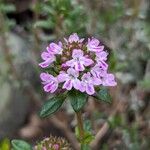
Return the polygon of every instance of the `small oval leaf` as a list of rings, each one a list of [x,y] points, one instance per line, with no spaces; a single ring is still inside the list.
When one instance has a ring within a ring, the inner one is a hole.
[[[109,103],[113,102],[112,101],[111,95],[109,93],[108,89],[103,87],[103,88],[100,89],[96,94],[95,98],[99,101],[103,101]]]
[[[13,149],[14,150],[32,150],[32,149],[31,145],[26,142],[22,140],[19,140],[15,139],[17,140],[13,140],[11,141]]]
[[[76,112],[80,111],[84,106],[86,104],[87,100],[87,95],[84,93],[82,93],[76,90],[71,90],[73,91],[68,92],[68,99],[69,99],[74,110]]]
[[[43,105],[41,110],[40,113],[40,117],[44,118],[45,117],[49,116],[57,111],[62,105],[65,99],[65,97],[63,95],[59,96],[61,95],[57,96],[56,96],[52,98],[51,99],[46,101],[44,105]]]

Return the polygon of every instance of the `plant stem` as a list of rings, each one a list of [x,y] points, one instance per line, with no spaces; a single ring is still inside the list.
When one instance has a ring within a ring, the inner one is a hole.
[[[82,116],[81,111],[77,112],[76,113],[77,121],[77,125],[79,130],[80,138],[80,144],[82,140],[83,140],[84,136],[84,130]]]

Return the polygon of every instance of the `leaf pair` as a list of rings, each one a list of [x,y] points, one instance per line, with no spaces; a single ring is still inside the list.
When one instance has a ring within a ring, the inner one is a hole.
[[[44,118],[45,117],[47,117],[51,115],[57,111],[62,105],[66,98],[69,100],[70,100],[70,102],[75,112],[76,112],[80,111],[85,104],[86,104],[87,100],[87,95],[85,93],[81,93],[81,92],[74,90],[72,90],[68,92],[67,95],[61,94],[62,95],[57,95],[52,98],[51,99],[46,101],[42,108],[40,112],[40,116]]]
[[[45,117],[47,117],[51,115],[57,111],[62,105],[66,98],[70,101],[71,105],[75,112],[77,112],[81,110],[85,105],[87,101],[88,97],[88,95],[84,93],[79,92],[81,91],[74,90],[69,91],[66,95],[64,94],[57,95],[50,99],[46,101],[42,108],[40,112],[40,116],[44,118]],[[109,103],[111,103],[111,97],[107,89],[105,88],[101,88],[96,94],[94,97],[99,101],[103,101]]]

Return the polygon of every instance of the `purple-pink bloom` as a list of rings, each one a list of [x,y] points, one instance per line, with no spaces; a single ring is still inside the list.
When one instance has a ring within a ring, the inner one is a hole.
[[[100,45],[100,43],[98,39],[94,38],[90,39],[89,37],[88,41],[87,46],[88,51],[99,52],[104,50],[104,46]]]
[[[82,78],[81,83],[81,85],[79,89],[81,92],[85,92],[85,90],[87,94],[92,95],[95,93],[94,85],[100,85],[102,83],[101,79],[100,79],[96,77],[92,77],[90,73],[88,73],[90,72],[86,73],[82,76],[81,80]]]
[[[102,79],[102,85],[105,86],[116,86],[117,84],[115,80],[115,78],[113,74],[106,74]]]
[[[46,49],[47,51],[42,52],[41,57],[44,61],[45,62],[40,63],[39,66],[43,67],[41,68],[46,68],[47,67],[51,64],[56,60],[56,56],[54,55],[58,54],[62,54],[63,49],[62,48],[62,44],[60,41],[58,45],[55,43],[50,43],[50,44]]]
[[[91,59],[90,58],[86,58],[84,55],[84,52],[82,50],[78,49],[74,49],[72,55],[72,57],[73,59],[66,62],[66,65],[70,67],[75,67],[75,70],[80,71],[84,71],[85,69],[85,65],[86,67],[89,66],[95,62]]]
[[[104,51],[100,51],[102,52],[97,52],[96,55],[96,60],[98,65],[102,68],[106,70],[108,69],[108,65],[105,61],[107,60],[108,53]]]
[[[54,144],[53,146],[54,150],[59,150],[60,147],[59,144]]]
[[[44,84],[44,90],[45,92],[49,92],[52,93],[56,91],[58,87],[58,82],[57,78],[47,73],[42,73],[41,72],[40,77],[42,81],[42,84]]]
[[[56,57],[52,54],[48,52],[42,52],[41,57],[41,58],[45,61],[39,64],[39,66],[43,67],[41,68],[46,68],[47,67],[52,63],[55,61]]]
[[[96,60],[99,61],[106,61],[107,59],[108,53],[104,51],[100,51],[102,52],[97,52],[96,55]]]
[[[46,49],[46,51],[42,52],[41,56],[43,60],[43,62],[39,64],[42,68],[50,67],[50,66],[53,62],[53,64],[51,67],[54,67],[53,72],[54,70],[53,75],[51,75],[47,73],[43,73],[40,75],[42,82],[44,85],[44,90],[47,92],[53,93],[58,87],[62,89],[70,90],[73,88],[82,92],[86,92],[87,94],[92,95],[95,93],[95,87],[100,85],[107,86],[114,86],[117,84],[116,82],[113,74],[108,74],[108,65],[106,61],[107,61],[108,54],[104,49],[104,45],[102,45],[98,39],[94,38],[88,38],[88,41],[83,42],[84,39],[80,39],[76,32],[72,34],[70,35],[68,39],[63,39],[66,41],[63,43],[59,42],[57,44],[53,42],[49,44],[49,45]],[[58,77],[56,77],[52,76],[54,75]]]
[[[79,35],[78,37],[77,33],[74,33],[70,35],[68,39],[68,41],[65,37],[64,39],[67,43],[70,42],[68,43],[77,42],[83,42],[84,39],[82,38],[83,39],[79,39]]]
[[[73,69],[74,68],[70,68],[67,70],[67,74],[66,72],[61,72],[58,76],[58,81],[61,82],[66,82],[64,83],[62,88],[64,89],[71,90],[72,88],[73,87],[78,90],[80,86],[80,80],[78,79],[79,75],[79,72]]]
[[[54,43],[50,43],[48,47],[46,48],[49,53],[54,55],[57,54],[62,54],[63,49],[62,48],[62,44],[60,41],[58,44]]]
[[[100,65],[96,65],[92,68],[91,69],[91,74],[95,77],[100,78],[106,76],[107,72],[107,70],[103,69]]]

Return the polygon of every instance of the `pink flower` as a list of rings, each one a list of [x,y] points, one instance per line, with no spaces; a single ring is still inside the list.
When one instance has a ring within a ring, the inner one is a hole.
[[[95,39],[97,38],[91,38],[93,39],[88,39],[87,47],[88,51],[99,52],[104,50],[104,46],[98,45],[100,44],[99,40]]]
[[[59,144],[54,144],[53,146],[54,150],[59,150],[60,147]]]
[[[88,73],[90,72],[86,73],[82,76],[81,80],[82,79],[80,88],[78,89],[82,92],[86,91],[87,94],[92,95],[95,93],[94,85],[100,85],[102,83],[101,80],[96,77],[92,77],[90,73]]]
[[[64,89],[71,90],[72,88],[73,87],[78,90],[80,86],[80,80],[78,79],[79,73],[80,72],[78,72],[72,68],[69,68],[67,71],[67,73],[63,72],[61,72],[58,76],[58,81],[61,82],[65,82],[62,88]]]
[[[44,84],[44,90],[45,92],[49,92],[52,93],[56,91],[58,87],[58,82],[57,78],[47,73],[41,73],[40,76],[41,79],[43,84]]]
[[[42,52],[41,57],[44,61],[45,62],[40,63],[39,66],[43,67],[41,68],[46,68],[47,67],[51,64],[56,60],[56,56],[54,55],[58,54],[62,54],[63,49],[60,47],[62,47],[62,43],[60,41],[58,45],[54,43],[50,43],[49,47],[45,48],[48,50],[44,52]]]
[[[48,52],[42,52],[41,56],[44,61],[45,62],[43,62],[38,65],[42,67],[42,68],[46,68],[47,67],[52,63],[55,61],[56,57],[52,54]]]
[[[55,55],[56,54],[62,54],[63,49],[62,48],[62,44],[60,41],[58,44],[54,43],[50,43],[48,47],[47,46],[47,51],[51,54]]]
[[[91,70],[91,74],[95,77],[99,78],[103,77],[107,74],[107,70],[103,69],[100,65],[95,65]]]
[[[107,60],[108,53],[104,51],[103,51],[96,53],[96,60],[99,66],[104,69],[107,70],[108,69],[108,65],[105,61]]]
[[[115,78],[113,74],[106,74],[102,79],[102,85],[105,86],[116,86],[117,84],[115,80]]]
[[[74,49],[72,55],[72,57],[73,59],[66,62],[66,65],[70,67],[75,67],[75,70],[80,71],[86,70],[85,69],[84,65],[85,66],[87,66],[85,67],[89,66],[95,62],[91,59],[87,58],[84,56],[83,57],[84,54],[82,50],[78,49]]]
[[[97,52],[96,55],[96,60],[99,61],[106,61],[107,59],[108,53],[104,51],[100,51],[102,52]]]
[[[84,39],[83,38],[81,39],[80,40],[77,34],[78,33],[72,33],[74,34],[70,35],[68,41],[65,37],[64,39],[67,43],[70,42],[68,43],[77,42],[83,42]]]

